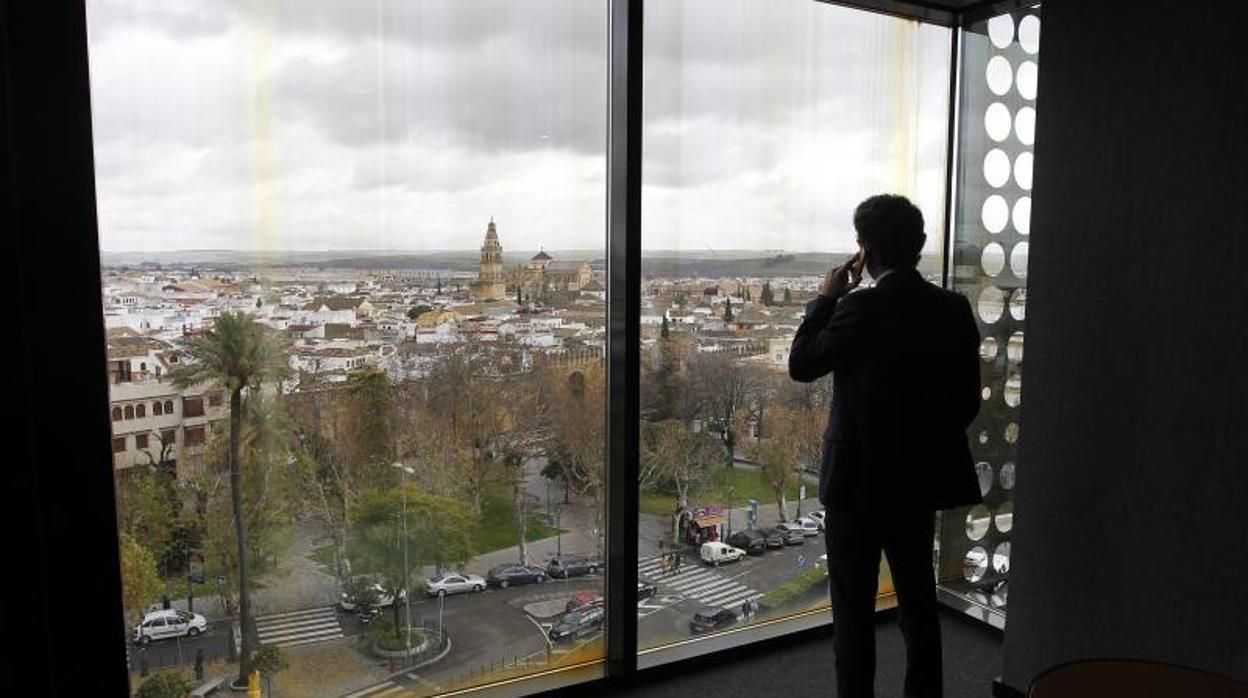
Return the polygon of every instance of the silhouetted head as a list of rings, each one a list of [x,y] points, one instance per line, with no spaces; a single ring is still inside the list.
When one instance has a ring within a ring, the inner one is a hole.
[[[856,207],[853,220],[860,246],[865,250],[867,270],[874,278],[887,269],[907,270],[917,266],[926,237],[923,231],[924,223],[921,211],[906,198],[900,195],[880,194],[868,198]]]

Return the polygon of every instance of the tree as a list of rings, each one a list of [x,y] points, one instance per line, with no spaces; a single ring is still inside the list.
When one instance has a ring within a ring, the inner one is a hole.
[[[799,415],[785,407],[772,407],[763,419],[767,436],[759,439],[749,447],[750,454],[759,466],[761,479],[775,494],[781,521],[788,521],[787,502],[787,490],[797,479],[796,465],[802,453],[803,441],[809,437],[799,425]]]
[[[262,308],[263,303],[261,298],[257,297],[255,305],[255,308],[258,309]]]
[[[670,334],[668,320],[665,313],[662,319],[660,332],[660,336],[663,340],[669,338]]]
[[[596,365],[585,369],[571,373],[555,398],[551,410],[551,436],[549,450],[552,459],[559,461],[564,469],[566,480],[577,493],[591,498],[594,515],[594,529],[599,535],[594,536],[595,554],[601,556],[605,476],[605,388],[603,371]]]
[[[121,537],[120,553],[123,590],[123,606],[126,612],[141,618],[142,612],[161,595],[165,588],[157,569],[154,556],[131,536],[123,533]]]
[[[129,536],[157,560],[164,559],[170,546],[177,519],[177,498],[173,488],[171,478],[157,469],[140,466],[121,472],[116,474],[118,522],[120,531]]]
[[[415,320],[422,315],[433,310],[433,308],[427,305],[419,304],[414,306],[407,311],[407,317],[411,320]]]
[[[733,467],[740,410],[746,408],[758,376],[745,365],[738,363],[732,354],[725,352],[695,354],[689,364],[688,385],[695,401],[697,413],[707,416],[711,429],[719,434],[725,451],[726,466]]]
[[[516,289],[516,305],[522,305],[523,301],[522,300],[522,289],[520,284],[517,284]]]
[[[178,671],[166,670],[156,672],[145,679],[140,685],[135,694],[136,698],[183,698],[190,695],[191,683]]]
[[[288,668],[289,662],[279,647],[275,645],[263,645],[255,651],[253,658],[253,669],[260,672],[262,676],[272,676]]]
[[[258,391],[264,382],[283,380],[291,373],[285,348],[260,325],[242,314],[226,312],[217,318],[211,330],[185,341],[182,348],[187,357],[169,373],[179,390],[206,383],[224,387],[230,395],[230,417],[228,461],[232,508],[237,546],[240,610],[240,620],[243,628],[237,684],[245,684],[250,671],[250,656],[253,635],[246,550],[246,537],[241,476],[241,446],[244,391]]]
[[[673,419],[655,423],[642,422],[642,439],[641,468],[642,476],[668,484],[675,495],[675,506],[672,521],[672,539],[678,539],[678,512],[689,507],[691,494],[704,488],[710,479],[713,465],[717,457],[718,448],[713,437],[705,432],[692,432],[681,421]]]
[[[725,322],[731,322],[733,319],[733,314],[732,307],[731,298],[725,298],[725,307],[724,311],[723,318]]]
[[[760,296],[761,303],[766,306],[770,306],[774,304],[774,294],[768,279],[763,284]]]
[[[791,288],[785,287],[783,291],[783,304],[787,305],[792,303],[792,297]]]

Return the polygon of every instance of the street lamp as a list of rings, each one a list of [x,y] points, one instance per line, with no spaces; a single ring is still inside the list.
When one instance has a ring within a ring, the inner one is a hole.
[[[413,469],[404,465],[400,462],[396,462],[391,465],[400,470],[402,497],[402,522],[403,544],[403,589],[405,604],[406,625],[405,642],[405,655],[407,662],[411,661],[411,616],[410,601],[411,595],[408,588],[410,579],[410,575],[408,563],[408,538],[406,520],[406,486],[405,479],[408,474],[415,474]]]

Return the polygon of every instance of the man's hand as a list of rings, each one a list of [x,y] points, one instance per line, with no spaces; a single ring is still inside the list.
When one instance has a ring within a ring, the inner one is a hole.
[[[821,293],[825,296],[836,298],[857,287],[861,281],[862,277],[863,256],[861,251],[841,266],[831,268],[825,277]]]

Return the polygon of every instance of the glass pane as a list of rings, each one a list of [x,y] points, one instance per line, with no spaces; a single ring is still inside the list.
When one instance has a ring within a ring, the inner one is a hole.
[[[982,386],[992,389],[991,397],[983,401],[972,431],[972,455],[997,473],[998,487],[983,488],[985,505],[942,513],[939,577],[943,590],[1003,615],[1006,608],[1013,492],[1021,427],[1026,288],[1029,242],[1040,20],[1038,8],[1033,7],[970,25],[963,31],[961,87],[953,253],[953,288],[971,299],[980,326]]]
[[[87,3],[100,235],[115,453],[128,636],[151,604],[194,610],[180,643],[157,641],[131,653],[136,689],[143,670],[190,669],[202,649],[206,676],[238,677],[241,667],[228,650],[232,621],[241,628],[247,655],[281,696],[316,696],[376,692],[423,695],[576,665],[581,678],[602,674],[603,506],[607,2],[603,0],[420,0],[268,2],[93,0]],[[231,415],[240,426],[237,452],[230,449]]]
[[[901,193],[914,200],[926,218],[927,241],[919,271],[940,284],[950,38],[946,29],[807,0],[747,1],[701,0],[646,5],[643,120],[640,574],[650,589],[639,610],[639,639],[643,652],[828,606],[826,550],[817,487],[823,430],[826,426],[830,379],[800,385],[787,377],[789,349],[806,303],[817,293],[826,270],[857,250],[852,214],[858,203],[874,193]],[[881,606],[894,602],[887,567],[881,569]],[[1008,223],[1008,207],[990,214]]]

